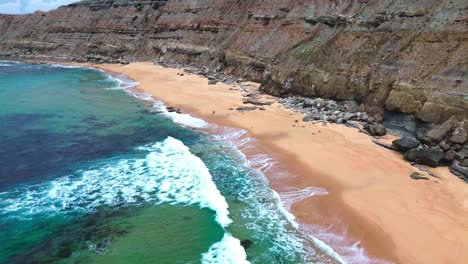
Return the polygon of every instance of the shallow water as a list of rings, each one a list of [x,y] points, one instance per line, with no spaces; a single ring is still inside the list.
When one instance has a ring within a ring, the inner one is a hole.
[[[0,66],[0,147],[0,262],[9,263],[257,263],[339,263],[339,258],[329,248],[310,236],[299,231],[260,170],[256,169],[221,135],[211,135],[190,127],[202,127],[208,124],[189,116],[164,112],[161,103],[132,97],[124,88],[131,86],[128,80],[120,81],[96,70],[73,67],[34,65],[1,61]]]

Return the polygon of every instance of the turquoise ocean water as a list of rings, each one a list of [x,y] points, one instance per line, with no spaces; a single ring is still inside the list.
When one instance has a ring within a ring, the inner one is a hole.
[[[167,113],[161,103],[144,94],[130,93],[133,82],[124,78],[117,79],[97,70],[55,65],[35,65],[0,60],[0,227],[0,263],[340,263],[340,257],[324,244],[299,230],[279,201],[278,195],[270,190],[265,176],[240,154],[230,141],[243,133],[238,131],[231,131],[225,135],[211,135],[198,129],[208,124],[184,114]]]

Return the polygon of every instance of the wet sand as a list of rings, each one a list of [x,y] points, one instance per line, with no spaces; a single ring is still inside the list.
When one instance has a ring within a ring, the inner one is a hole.
[[[251,137],[259,140],[258,148],[251,152],[265,152],[277,159],[282,167],[288,171],[288,177],[278,177],[274,171],[267,173],[272,188],[281,193],[294,187],[303,188],[310,186],[327,188],[329,195],[310,197],[294,204],[291,211],[305,229],[320,225],[336,233],[346,233],[351,241],[359,241],[369,256],[397,263],[457,263],[468,258],[468,185],[450,173],[446,167],[431,170],[441,179],[432,177],[428,180],[412,180],[408,175],[418,170],[402,159],[402,155],[375,145],[368,136],[355,129],[339,125],[327,125],[304,123],[301,116],[283,108],[277,103],[263,107],[267,110],[256,110],[243,113],[232,109],[244,106],[238,84],[224,84],[208,85],[208,80],[196,75],[185,73],[180,69],[170,69],[148,63],[133,63],[129,65],[91,65],[111,72],[124,74],[141,83],[137,88],[151,94],[165,103],[214,124],[248,130]],[[328,241],[341,255],[347,255],[339,245]],[[274,97],[264,96],[264,100],[274,101]],[[352,263],[363,263],[358,258]],[[385,136],[388,141],[392,136]]]

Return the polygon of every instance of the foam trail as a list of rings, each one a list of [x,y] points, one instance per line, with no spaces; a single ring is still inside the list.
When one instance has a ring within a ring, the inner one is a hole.
[[[208,252],[202,254],[201,262],[204,264],[246,264],[251,263],[247,259],[246,253],[239,240],[233,237],[229,233],[225,233],[221,241],[214,244],[209,248]]]
[[[291,210],[291,206],[295,203],[296,203],[310,197],[317,195],[327,195],[328,193],[324,188],[314,187],[307,187],[303,189],[302,189],[279,194],[280,199],[283,204],[288,211]]]
[[[106,88],[109,90],[123,90],[127,91],[130,87],[131,88],[135,87],[139,85],[139,82],[135,81],[134,81],[130,79],[124,75],[115,75],[117,76],[108,75],[108,80],[110,80],[115,82],[119,85],[118,86],[110,88]]]

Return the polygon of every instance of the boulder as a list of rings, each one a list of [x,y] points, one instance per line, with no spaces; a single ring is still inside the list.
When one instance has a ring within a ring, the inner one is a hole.
[[[416,161],[416,160],[418,156],[418,150],[416,149],[412,149],[408,150],[408,151],[404,153],[404,157],[407,161],[411,161],[412,162]]]
[[[325,100],[321,98],[317,98],[315,101],[315,107],[320,108],[322,108],[326,106],[326,102]]]
[[[303,101],[303,107],[315,107],[315,100],[309,98],[305,98]]]
[[[459,160],[463,160],[467,158],[468,158],[468,145],[465,145],[463,148],[456,153],[456,159]]]
[[[351,120],[354,116],[354,114],[352,113],[345,113],[343,117],[343,120],[347,121]]]
[[[409,161],[413,161],[417,163],[427,165],[431,167],[435,167],[439,166],[444,157],[444,153],[440,150],[433,148],[421,148],[419,149],[411,149],[405,153],[404,157]]]
[[[460,166],[460,162],[456,160],[455,160],[450,167],[450,171],[457,176],[463,180],[468,183],[468,167],[466,167]]]
[[[427,134],[430,129],[426,127],[417,127],[415,133],[416,131],[416,138],[422,142],[422,143],[426,144],[430,144],[430,140]]]
[[[428,131],[427,136],[432,144],[438,143],[439,142],[447,136],[454,128],[458,126],[459,122],[457,118],[453,116],[447,120],[443,123],[439,125],[435,126],[435,127]]]
[[[402,152],[406,152],[411,149],[418,147],[420,144],[420,142],[416,139],[412,137],[409,137],[405,136],[392,142],[393,147],[398,151]]]
[[[449,150],[451,147],[452,146],[445,141],[443,141],[439,143],[440,148],[444,150],[445,151]]]
[[[457,144],[463,144],[467,141],[468,137],[467,133],[465,132],[461,132],[457,134],[453,134],[449,139],[450,142]]]
[[[377,113],[375,116],[374,114],[375,122],[381,123],[384,119],[382,115],[383,114]]]
[[[448,150],[450,151],[445,152],[444,157],[444,161],[451,162],[454,160],[455,160],[456,154],[457,153],[453,150]]]
[[[336,123],[337,119],[338,118],[334,115],[332,115],[328,117],[327,120],[328,121],[332,123]]]
[[[369,118],[369,117],[366,113],[362,113],[359,118],[362,120],[360,121],[367,122]]]
[[[346,100],[348,101],[344,101],[340,104],[345,108],[346,111],[351,112],[357,112],[359,108],[359,104],[355,101],[351,100]]]
[[[369,132],[370,135],[375,136],[382,136],[386,134],[387,132],[386,128],[382,125],[378,124],[366,124],[365,126],[364,124],[364,129],[368,132]]]
[[[326,108],[329,110],[334,110],[337,106],[336,102],[332,100],[329,100],[327,103]]]
[[[460,161],[459,165],[460,163],[460,166],[467,167],[468,167],[468,159],[463,159],[465,160]]]

